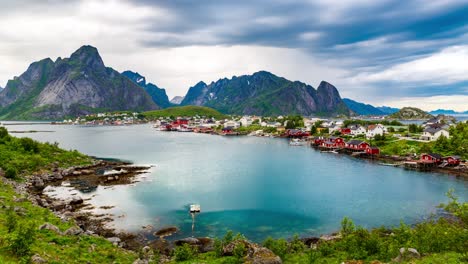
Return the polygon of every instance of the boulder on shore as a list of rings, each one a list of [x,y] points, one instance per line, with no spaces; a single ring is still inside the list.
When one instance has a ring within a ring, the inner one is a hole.
[[[61,233],[58,227],[52,224],[48,223],[45,223],[39,227],[39,230],[49,230],[54,232],[58,234],[62,234]]]
[[[419,252],[416,249],[412,248],[400,248],[399,253],[399,255],[395,258],[392,260],[395,262],[399,262],[408,261],[413,259],[417,259],[421,258],[421,256]]]

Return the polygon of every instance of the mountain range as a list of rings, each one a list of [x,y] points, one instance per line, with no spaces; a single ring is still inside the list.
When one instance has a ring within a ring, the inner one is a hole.
[[[174,98],[173,103],[170,102],[165,90],[152,83],[147,82],[146,78],[137,72],[127,71],[120,73],[105,65],[97,49],[91,46],[82,46],[68,58],[59,58],[54,61],[48,58],[32,63],[24,73],[8,81],[6,86],[0,93],[0,119],[21,120],[32,119],[53,120],[98,112],[123,110],[136,111],[154,110],[173,106],[177,104],[203,106],[211,107],[225,114],[280,115],[288,115],[292,114],[330,116],[354,114],[341,98],[337,89],[330,83],[322,81],[317,89],[302,82],[288,80],[265,71],[260,71],[251,75],[235,76],[230,79],[224,78],[209,84],[200,82],[190,88],[184,97]]]
[[[15,119],[19,120],[34,119],[43,119],[52,120],[103,111],[114,111],[121,110],[142,111],[160,109],[158,105],[154,103],[150,95],[142,88],[123,75],[111,68],[105,66],[96,48],[89,46],[82,46],[68,58],[58,58],[55,62],[48,58],[32,63],[23,74],[8,81],[6,86],[0,93],[0,119]]]
[[[453,115],[468,114],[468,111],[460,112],[459,112],[452,110],[440,109],[438,109],[436,110],[428,112],[433,115],[437,115],[441,114],[446,115]]]
[[[353,99],[344,98],[343,100],[350,109],[354,112],[359,115],[372,115],[376,116],[387,115],[387,113],[383,111],[376,107],[372,106],[372,105],[359,102],[352,100]]]
[[[322,81],[316,90],[311,86],[298,81],[291,81],[268,72],[264,71],[260,71],[251,75],[235,76],[230,79],[224,78],[209,84],[202,82],[198,83],[189,89],[180,105],[194,105],[211,107],[223,113],[229,114],[250,115],[261,115],[265,116],[287,114],[312,115],[350,115],[352,113],[341,98],[337,89],[332,85],[324,81]]]

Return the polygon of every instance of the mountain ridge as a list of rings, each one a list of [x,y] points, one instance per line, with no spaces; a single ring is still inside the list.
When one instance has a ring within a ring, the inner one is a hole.
[[[316,91],[312,86],[298,81],[291,81],[266,71],[259,71],[250,75],[234,76],[230,79],[224,78],[212,82],[208,85],[203,82],[199,82],[195,85],[190,87],[181,105],[194,105],[211,107],[225,114],[270,115],[296,114],[305,115],[348,115],[353,114],[342,100],[336,87],[327,82],[322,81]]]
[[[357,114],[362,115],[373,115],[380,116],[387,115],[386,113],[375,107],[369,104],[362,103],[348,98],[343,98],[343,100],[348,107]]]
[[[166,108],[172,106],[171,102],[170,102],[168,97],[164,88],[161,88],[154,84],[150,82],[146,83],[146,78],[137,72],[133,72],[133,71],[128,70],[121,73],[121,74],[125,76],[144,89],[151,97],[155,103],[159,106],[163,108]]]

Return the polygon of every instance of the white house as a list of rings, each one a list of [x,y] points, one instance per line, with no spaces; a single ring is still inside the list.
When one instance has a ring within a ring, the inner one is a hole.
[[[253,119],[247,116],[242,117],[239,121],[241,124],[241,126],[245,126],[243,127],[249,126],[253,123]]]
[[[277,122],[268,122],[262,121],[260,125],[264,127],[277,127],[281,126],[281,123]]]
[[[426,130],[425,128],[421,137],[422,140],[426,140],[433,141],[437,140],[439,137],[443,135],[444,136],[447,138],[449,138],[450,134],[449,133],[446,129],[442,128],[427,127]]]
[[[233,120],[228,120],[230,121],[226,121],[224,124],[224,127],[227,128],[227,127],[231,127],[235,129],[240,127],[241,125],[240,123]]]
[[[369,125],[367,129],[366,136],[368,138],[372,138],[376,136],[377,135],[383,135],[387,132],[387,128],[384,126],[380,124],[376,124],[378,125]]]
[[[351,132],[349,133],[354,136],[360,135],[362,135],[366,134],[367,131],[366,130],[363,126],[358,125],[354,125],[350,127]]]

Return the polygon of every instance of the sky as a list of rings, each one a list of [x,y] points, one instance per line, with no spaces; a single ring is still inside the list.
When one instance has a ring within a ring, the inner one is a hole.
[[[148,81],[166,89],[169,96],[184,95],[190,87],[201,81],[209,83],[222,78],[250,74],[263,69],[291,80],[298,80],[317,87],[322,79],[334,84],[342,96],[366,103],[398,107],[413,106],[432,111],[439,108],[468,111],[468,14],[468,0],[440,0],[436,1],[418,0],[343,0],[339,1],[319,0],[192,0],[67,0],[0,0],[0,86],[4,87],[8,80],[23,73],[32,62],[45,58],[67,57],[82,45],[91,45],[97,47],[106,65],[119,71],[132,70],[144,75]]]

